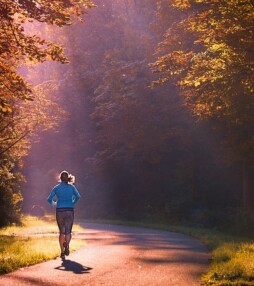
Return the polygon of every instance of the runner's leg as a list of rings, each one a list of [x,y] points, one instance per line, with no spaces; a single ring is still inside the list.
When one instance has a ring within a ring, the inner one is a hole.
[[[65,237],[66,244],[69,245],[70,242],[72,237],[71,232],[70,234],[66,234]]]
[[[74,212],[73,210],[71,211],[66,212],[65,225],[65,243],[66,241],[65,249],[65,253],[68,257],[69,253],[69,245],[72,237],[71,232],[72,234],[72,229],[74,218]]]
[[[65,237],[65,233],[64,216],[64,212],[57,210],[56,213],[56,218],[59,230],[59,243],[61,251],[61,256],[62,258],[64,257],[65,247],[64,249]]]
[[[60,234],[59,237],[59,244],[61,249],[61,253],[65,252],[64,251],[65,236],[64,234]]]

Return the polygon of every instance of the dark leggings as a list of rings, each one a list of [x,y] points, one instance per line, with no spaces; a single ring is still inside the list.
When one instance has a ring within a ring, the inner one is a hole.
[[[63,234],[68,235],[66,234],[71,234],[72,230],[73,223],[74,219],[74,210],[72,209],[66,209],[62,208],[64,209],[56,209],[56,218],[60,234]]]

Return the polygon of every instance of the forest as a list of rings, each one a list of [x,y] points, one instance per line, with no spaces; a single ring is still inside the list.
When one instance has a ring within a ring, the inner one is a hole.
[[[118,219],[138,221],[146,220],[228,230],[240,233],[253,231],[254,221],[254,80],[254,2],[250,0],[114,0],[81,0],[57,0],[51,3],[46,0],[0,0],[0,163],[0,227],[19,222],[22,213],[41,215],[54,211],[47,205],[46,198],[57,181],[58,173],[65,169],[74,175],[82,198],[77,208],[77,216],[89,219]]]

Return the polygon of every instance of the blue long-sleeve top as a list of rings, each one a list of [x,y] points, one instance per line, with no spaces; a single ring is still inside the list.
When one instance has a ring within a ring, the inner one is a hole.
[[[52,206],[56,204],[56,208],[74,208],[74,206],[81,196],[80,195],[77,189],[74,185],[63,182],[61,182],[53,188],[47,200]],[[56,197],[56,200],[54,200],[54,197]]]

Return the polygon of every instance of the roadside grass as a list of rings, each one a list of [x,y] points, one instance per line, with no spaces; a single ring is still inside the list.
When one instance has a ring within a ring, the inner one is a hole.
[[[47,215],[41,218],[27,215],[26,215],[22,217],[22,224],[20,225],[15,225],[4,228],[0,228],[0,235],[25,236],[31,235],[46,234],[58,234],[58,228],[55,221],[55,217],[52,215]],[[82,230],[82,229],[79,225],[75,224],[73,227],[73,232],[76,232]]]
[[[11,272],[19,268],[21,268],[59,257],[60,251],[58,241],[58,230],[54,218],[50,216],[40,219],[36,217],[24,216],[22,220],[22,226],[12,226],[0,229],[0,274]],[[75,238],[73,238],[70,247],[71,252],[85,246],[84,240]],[[73,232],[85,231],[79,226],[74,224]]]
[[[203,275],[201,279],[202,285],[207,286],[254,286],[254,243],[253,239],[245,237],[229,235],[215,230],[182,226],[161,224],[159,223],[133,222],[127,221],[101,220],[93,221],[93,222],[113,224],[126,225],[132,226],[154,228],[169,231],[182,233],[198,239],[203,242],[211,253],[211,263],[208,272]]]
[[[204,274],[202,278],[202,282],[206,285],[227,286],[245,286],[254,285],[254,242],[239,242],[225,242],[213,250],[212,254],[213,259],[208,273]]]

